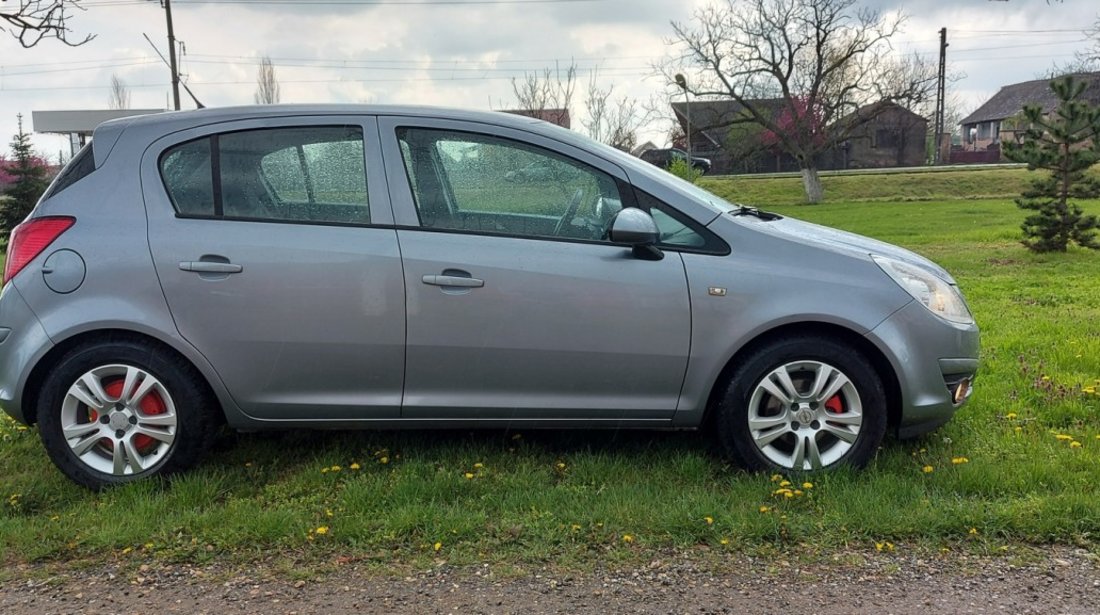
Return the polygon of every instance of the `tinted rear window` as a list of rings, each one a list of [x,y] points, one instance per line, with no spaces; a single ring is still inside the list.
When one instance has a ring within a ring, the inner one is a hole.
[[[62,191],[92,173],[95,169],[93,146],[89,141],[77,154],[62,171],[43,198],[48,198]]]

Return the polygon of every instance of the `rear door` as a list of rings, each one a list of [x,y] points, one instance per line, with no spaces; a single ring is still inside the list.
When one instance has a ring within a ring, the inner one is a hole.
[[[173,134],[153,144],[143,159],[142,176],[149,221],[149,242],[160,281],[180,333],[208,358],[245,414],[262,419],[343,419],[392,418],[399,415],[404,361],[405,309],[400,257],[377,150],[377,130],[373,118],[356,116],[263,119],[228,123]]]
[[[670,252],[660,261],[634,259],[630,249],[602,240],[608,219],[632,196],[622,170],[580,150],[527,133],[479,124],[417,118],[379,117],[379,123],[404,265],[408,312],[407,365],[403,417],[446,419],[487,418],[529,419],[666,420],[674,413],[686,368],[690,336],[690,313],[685,272],[679,253]]]

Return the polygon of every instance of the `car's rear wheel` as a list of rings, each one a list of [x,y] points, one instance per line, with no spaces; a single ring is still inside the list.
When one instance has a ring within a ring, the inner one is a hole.
[[[79,347],[65,354],[45,380],[39,399],[38,415],[40,434],[50,458],[60,470],[77,483],[93,490],[149,476],[171,474],[193,467],[210,446],[217,426],[215,404],[197,373],[184,359],[151,344],[128,340]]]
[[[751,353],[735,372],[717,410],[716,426],[722,446],[733,459],[750,470],[814,471],[841,466],[863,467],[872,459],[885,434],[887,410],[883,385],[876,371],[858,350],[838,340],[826,337],[798,336],[780,339]]]

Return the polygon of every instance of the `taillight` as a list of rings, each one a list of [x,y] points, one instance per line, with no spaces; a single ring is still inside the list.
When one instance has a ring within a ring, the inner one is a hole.
[[[4,285],[18,273],[63,233],[75,223],[75,218],[67,216],[45,216],[27,220],[14,228],[9,239],[3,278]]]

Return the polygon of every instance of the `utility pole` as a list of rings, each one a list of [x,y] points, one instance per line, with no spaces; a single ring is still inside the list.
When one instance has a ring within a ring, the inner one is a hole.
[[[171,0],[163,0],[163,4],[166,14],[170,69],[172,73],[172,87],[174,110],[181,110],[179,88],[179,72],[177,63],[176,42],[173,26],[171,7]]]
[[[946,27],[940,29],[940,46],[937,91],[935,126],[934,163],[938,165],[942,163],[942,144],[945,127],[945,88],[946,68],[947,30]]]

